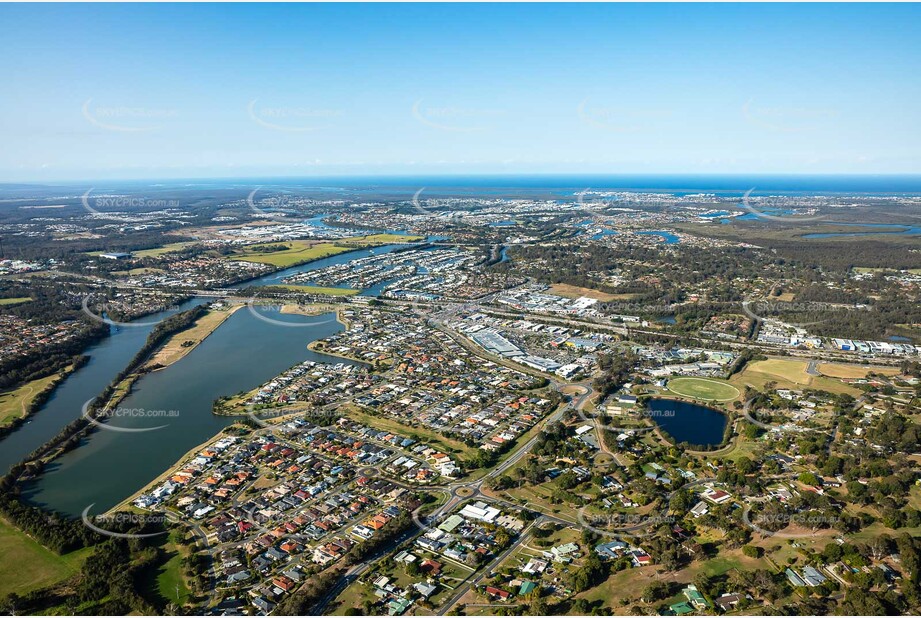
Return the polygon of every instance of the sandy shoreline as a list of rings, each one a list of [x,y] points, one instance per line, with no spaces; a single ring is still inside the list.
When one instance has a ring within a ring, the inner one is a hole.
[[[201,344],[205,340],[209,337],[234,313],[245,306],[241,304],[231,307],[226,310],[217,310],[211,309],[194,324],[189,328],[175,333],[165,342],[161,345],[158,349],[143,366],[145,368],[155,363],[161,364],[150,371],[159,371],[168,367],[182,359]],[[189,332],[197,327],[200,321],[208,317],[207,315],[217,313],[222,314],[222,319],[214,323],[203,336],[194,341],[193,345],[181,348],[173,354],[164,362],[160,363],[157,359],[176,339],[182,336],[188,336]]]
[[[154,479],[147,483],[137,491],[107,511],[106,514],[110,514],[127,507],[137,508],[131,504],[137,497],[151,490],[166,480],[187,461],[190,460],[202,450],[226,436],[224,432],[226,427],[217,434],[213,436],[204,442],[194,447],[184,454],[172,464],[162,473]]]
[[[193,458],[200,451],[225,436],[226,428],[204,442],[191,449],[170,466],[161,474],[124,500],[106,512],[112,513],[125,508],[132,507],[132,502],[139,496],[151,490],[158,485],[163,483],[169,476],[185,462]],[[321,307],[317,307],[318,311],[314,313],[306,313],[311,309],[300,310],[299,305],[282,305],[282,312],[286,313],[306,315],[316,315],[329,312]],[[335,312],[337,321],[347,329],[351,327],[341,314],[343,308],[336,308]],[[204,337],[194,346],[189,346],[189,352],[218,328],[225,321],[222,320]],[[227,312],[227,317],[235,311],[240,309],[245,305],[238,305]],[[230,417],[237,416],[244,416],[246,413],[222,415]],[[310,342],[307,346],[310,350],[314,342]],[[328,354],[328,355],[346,358],[338,355]],[[280,417],[272,421],[280,420],[284,417]],[[326,352],[318,351],[320,353],[327,354]],[[177,362],[178,358],[171,362]],[[178,332],[175,336],[182,334]]]

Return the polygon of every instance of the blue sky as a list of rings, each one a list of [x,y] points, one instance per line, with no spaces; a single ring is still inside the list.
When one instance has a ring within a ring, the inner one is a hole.
[[[921,6],[901,4],[639,5],[620,4],[402,5],[16,5],[0,4],[0,139],[0,181],[245,176],[262,175],[562,173],[921,173]]]

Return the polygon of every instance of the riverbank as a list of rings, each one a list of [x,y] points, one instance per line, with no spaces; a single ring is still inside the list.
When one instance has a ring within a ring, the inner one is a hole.
[[[364,364],[370,366],[371,364],[366,360],[330,351],[325,348],[325,342],[321,340],[317,340],[308,343],[307,348],[313,352]],[[344,327],[346,331],[351,330],[351,323],[343,314],[345,308],[339,307],[335,309],[336,321]]]
[[[365,236],[337,239],[333,241],[299,240],[263,243],[249,246],[244,250],[230,255],[226,258],[259,263],[274,267],[279,271],[308,264],[323,259],[357,251],[393,244],[413,244],[425,239],[421,236],[386,234],[375,234]],[[265,251],[266,247],[285,246],[285,250]],[[266,275],[258,275],[255,279]]]
[[[131,393],[117,406],[125,411],[111,414],[112,418],[93,430],[89,438],[59,457],[52,473],[23,481],[24,500],[78,518],[87,504],[96,503],[93,513],[107,511],[159,475],[192,447],[209,439],[240,418],[215,416],[210,412],[215,401],[257,387],[305,360],[332,362],[306,349],[308,341],[327,337],[343,329],[329,314],[320,318],[274,315],[275,321],[259,320],[261,312],[247,308],[237,311],[187,358],[163,371],[149,372],[136,381]],[[94,395],[99,406],[112,391],[111,385],[80,397],[70,405],[71,414]],[[175,330],[165,321],[156,340],[165,341]],[[284,328],[277,325],[278,319],[303,324],[304,328]],[[201,313],[188,316],[182,323],[189,326]],[[141,362],[147,360],[154,346],[146,346]],[[131,434],[115,431],[118,427],[133,430]],[[123,363],[124,367],[136,366],[134,362]],[[128,372],[123,370],[117,377],[122,379]]]
[[[14,424],[25,420],[30,414],[29,409],[34,398],[39,392],[56,385],[71,371],[69,367],[45,377],[30,381],[15,388],[0,393],[0,432]]]
[[[331,312],[335,312],[335,320],[347,330],[351,327],[350,323],[343,315],[344,310],[341,306],[335,307],[330,305],[318,304],[302,305],[286,304],[281,306],[280,313],[291,315],[300,315],[308,317],[316,316]],[[245,415],[249,412],[243,402],[252,398],[263,385],[259,385],[249,391],[216,401],[212,406],[212,414],[219,416],[225,416],[232,417]],[[325,352],[314,345],[320,341],[312,341],[307,344],[307,349],[315,353],[338,358],[367,365],[365,361],[337,354]]]
[[[193,323],[190,327],[174,334],[147,360],[140,371],[158,371],[164,369],[185,357],[208,337],[235,312],[245,306],[240,304],[224,309],[210,309]]]
[[[315,341],[308,344],[308,349],[316,353],[365,364],[370,364],[366,360],[351,356],[331,351],[327,349],[323,346],[324,342],[320,341]]]
[[[337,320],[347,328],[347,326],[340,318],[339,313],[342,307],[319,303],[312,303],[308,305],[298,304],[289,304],[281,304],[280,314],[301,315],[311,317],[316,316],[335,311]]]
[[[185,330],[207,310],[201,306],[196,306],[190,310],[171,316],[155,327],[148,336],[147,340],[131,361],[95,399],[103,401],[103,405],[86,407],[89,402],[83,404],[82,416],[70,424],[19,463],[23,464],[40,461],[43,466],[79,445],[79,440],[89,434],[99,422],[107,417],[107,412],[113,409],[126,397],[130,394],[134,384],[140,377],[150,372],[145,366],[147,362],[172,336]]]
[[[83,356],[63,369],[42,378],[30,381],[16,388],[0,393],[0,439],[14,431],[36,413],[64,380],[87,362],[88,357]]]
[[[167,480],[173,473],[195,457],[201,451],[228,435],[226,431],[232,429],[235,425],[229,425],[218,433],[202,443],[195,446],[184,454],[173,464],[168,467],[159,475],[128,497],[105,512],[105,516],[127,509],[134,509],[141,512],[148,512],[133,506],[133,501],[141,495],[150,491]]]

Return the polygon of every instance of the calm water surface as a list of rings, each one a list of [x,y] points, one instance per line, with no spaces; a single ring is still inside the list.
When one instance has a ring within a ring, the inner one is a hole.
[[[318,317],[267,313],[272,319],[294,323],[325,322],[317,325],[291,328],[261,321],[246,308],[237,312],[183,359],[163,370],[146,375],[137,382],[131,395],[120,404],[121,408],[177,412],[157,418],[117,418],[110,422],[120,427],[152,427],[166,424],[164,428],[142,433],[126,433],[101,429],[94,432],[78,447],[56,460],[38,481],[25,487],[25,496],[34,502],[71,515],[79,515],[89,504],[95,504],[91,512],[97,513],[112,507],[158,476],[190,449],[215,435],[230,419],[213,415],[211,411],[213,399],[254,388],[295,364],[309,359],[336,363],[349,361],[309,351],[306,346],[310,342],[342,330],[333,313]],[[80,413],[78,404],[71,418]]]
[[[710,446],[716,446],[722,443],[726,426],[728,421],[726,415],[714,409],[691,403],[661,398],[651,398],[647,403],[647,407],[652,418],[657,425],[670,434],[676,442],[686,442],[693,445]]]
[[[50,507],[74,514],[80,496],[94,496],[100,507],[119,501],[159,474],[190,448],[216,433],[227,421],[210,414],[212,399],[257,386],[294,364],[309,359],[343,362],[340,358],[316,354],[306,349],[307,343],[339,331],[343,327],[333,320],[317,327],[286,328],[260,321],[245,308],[234,315],[183,360],[160,372],[146,376],[136,384],[134,393],[120,405],[125,408],[180,410],[180,415],[170,420],[170,427],[153,432],[129,433],[98,430],[80,446],[52,464],[43,478],[28,488],[30,497]],[[61,431],[63,427],[80,416],[83,403],[99,394],[140,350],[156,322],[209,300],[193,299],[171,310],[136,320],[149,326],[113,327],[110,336],[85,350],[91,361],[61,383],[47,403],[20,428],[0,442],[0,468],[7,470]],[[388,253],[404,245],[397,244],[338,255],[288,269],[238,285],[242,287],[272,285],[297,272],[309,271],[375,254]],[[153,426],[163,424],[162,420],[120,418],[114,422],[128,426]],[[273,313],[273,320],[291,321],[319,319]],[[138,457],[130,458],[136,448]],[[87,476],[103,475],[95,480]]]
[[[173,310],[147,316],[134,321],[152,325],[124,327],[112,327],[110,336],[91,346],[83,354],[90,356],[90,361],[60,384],[46,404],[37,412],[31,416],[29,421],[0,442],[0,468],[4,473],[13,465],[21,461],[30,453],[59,433],[62,428],[80,415],[83,403],[99,394],[129,362],[143,345],[155,323],[182,310],[186,310],[206,300],[195,299],[178,306]]]

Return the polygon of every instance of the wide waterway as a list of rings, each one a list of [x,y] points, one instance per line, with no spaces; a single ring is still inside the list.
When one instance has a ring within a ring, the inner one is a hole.
[[[283,280],[299,273],[317,270],[331,266],[345,264],[354,260],[374,255],[385,254],[410,245],[406,244],[394,244],[378,247],[347,252],[313,261],[303,265],[289,268],[232,286],[234,288],[244,288],[254,286],[261,286],[284,285]]]
[[[312,325],[299,327],[286,327],[258,319],[249,309],[236,312],[187,356],[165,369],[146,375],[136,382],[132,393],[119,404],[120,409],[145,411],[145,416],[119,417],[108,422],[113,426],[129,428],[166,426],[152,431],[129,433],[100,429],[94,432],[78,447],[54,461],[37,481],[26,486],[24,494],[33,502],[70,515],[77,515],[93,503],[92,514],[105,511],[134,493],[162,473],[186,452],[218,433],[232,419],[211,414],[212,404],[216,398],[255,388],[295,364],[308,359],[336,363],[350,361],[313,352],[307,349],[307,343],[343,330],[332,313],[321,316],[306,316],[271,313],[270,319]],[[73,400],[71,419],[78,415],[83,401]]]
[[[197,299],[184,303],[173,310],[147,316],[135,321],[136,325],[129,327],[113,327],[109,336],[85,350],[83,354],[91,357],[88,363],[65,379],[42,408],[31,416],[27,422],[0,442],[0,468],[4,474],[12,466],[59,433],[62,428],[80,415],[82,403],[98,395],[130,361],[143,345],[155,323],[171,315],[206,301]]]
[[[212,400],[256,387],[295,364],[309,359],[337,363],[350,361],[309,351],[306,345],[343,329],[331,313],[323,318],[269,313],[272,320],[324,324],[289,328],[258,319],[247,308],[236,312],[187,356],[170,367],[143,377],[136,383],[132,394],[118,405],[123,409],[178,411],[177,416],[120,418],[109,421],[114,425],[133,428],[168,425],[155,431],[132,433],[98,430],[76,448],[54,461],[37,481],[25,487],[25,495],[35,502],[64,513],[78,516],[87,505],[94,503],[93,514],[110,508],[154,479],[190,449],[214,436],[230,419],[211,414]],[[142,346],[154,326],[114,327],[111,335],[85,352],[91,358],[88,364],[68,377],[29,422],[0,442],[0,465],[6,470],[57,434],[80,415],[83,404],[100,393],[118,374]],[[344,263],[373,254],[388,253],[406,245],[396,244],[337,255],[273,273],[235,287],[272,285],[293,274]],[[178,311],[206,301],[196,298],[171,311],[140,318],[139,323],[153,324]]]

